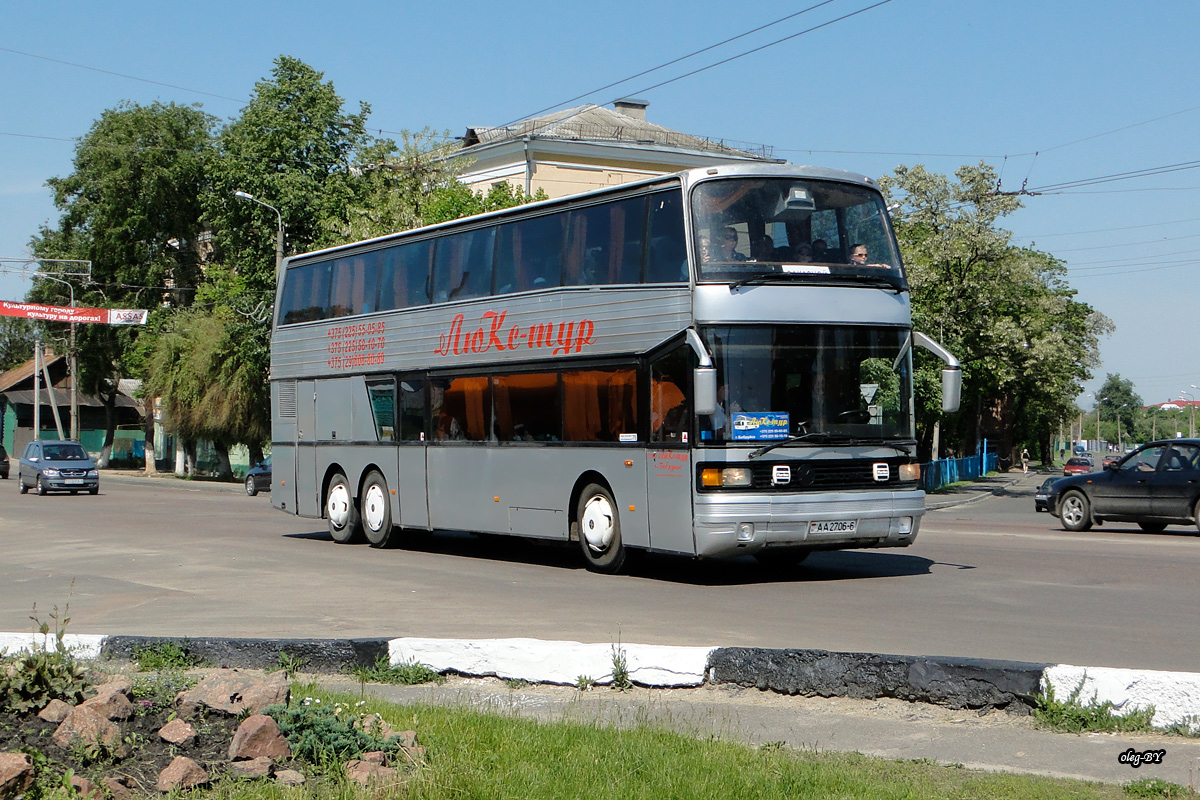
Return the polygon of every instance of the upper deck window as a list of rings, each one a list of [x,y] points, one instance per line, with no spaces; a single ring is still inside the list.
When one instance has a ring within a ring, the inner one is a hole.
[[[697,185],[692,195],[695,245],[699,258],[698,281],[709,282],[819,280],[882,282],[903,289],[904,275],[880,193],[863,186],[842,182],[789,178],[742,178],[706,181]]]

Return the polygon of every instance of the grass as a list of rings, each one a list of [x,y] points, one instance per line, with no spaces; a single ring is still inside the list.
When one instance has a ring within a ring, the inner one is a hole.
[[[1121,787],[1039,777],[980,772],[922,762],[885,761],[854,754],[819,753],[789,749],[779,743],[756,748],[703,737],[688,736],[646,724],[622,730],[576,721],[541,723],[508,713],[492,713],[460,707],[391,704],[367,698],[364,713],[379,713],[397,729],[413,728],[427,751],[426,764],[409,776],[403,788],[389,793],[335,782],[311,784],[303,793],[306,797],[352,800],[393,796],[425,800],[469,798],[554,798],[586,797],[590,800],[657,798],[908,798],[1079,799],[1124,797]],[[242,782],[190,794],[196,800],[299,798],[301,794],[266,784]],[[324,704],[357,702],[354,694],[328,693],[312,685],[295,688],[295,694],[324,698]]]
[[[443,683],[445,678],[437,672],[421,664],[414,662],[396,665],[391,665],[388,656],[380,656],[373,665],[366,667],[359,666],[351,669],[351,673],[361,682],[400,685],[416,685],[426,683]]]
[[[151,644],[135,647],[130,658],[138,665],[139,672],[162,672],[183,671],[204,665],[204,659],[188,652],[188,643],[186,639],[181,645],[167,639]]]
[[[1086,703],[1079,702],[1086,677],[1084,677],[1064,701],[1057,700],[1052,686],[1048,686],[1044,694],[1038,698],[1038,705],[1033,714],[1039,725],[1053,731],[1074,733],[1089,732],[1162,732],[1151,724],[1156,710],[1151,706],[1119,714],[1111,701],[1098,702],[1095,696]]]

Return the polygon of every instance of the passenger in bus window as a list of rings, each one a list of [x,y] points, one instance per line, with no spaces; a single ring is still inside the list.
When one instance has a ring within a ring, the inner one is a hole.
[[[806,243],[800,243],[795,249],[794,256],[796,262],[803,263],[810,263],[814,260],[812,247]]]
[[[716,245],[717,252],[715,260],[721,262],[747,261],[746,256],[736,250],[739,239],[737,230],[732,225],[722,229],[719,233]]]
[[[771,261],[775,259],[775,247],[774,242],[771,236],[767,234],[762,234],[754,239],[751,250],[754,261]]]
[[[854,264],[865,265],[868,261],[868,248],[863,244],[859,243],[852,246],[850,258],[850,263]]]
[[[829,259],[828,246],[824,239],[817,238],[811,242],[812,250],[813,260],[817,262],[827,262]]]

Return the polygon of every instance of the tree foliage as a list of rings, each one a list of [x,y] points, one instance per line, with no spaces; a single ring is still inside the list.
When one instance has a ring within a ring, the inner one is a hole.
[[[997,193],[995,171],[984,164],[960,167],[952,178],[927,171],[923,166],[901,166],[880,181],[890,204],[894,205],[893,220],[908,271],[915,328],[935,337],[956,354],[964,368],[963,412],[945,421],[943,448],[971,454],[983,437],[998,439],[1000,452],[1007,458],[1025,444],[1037,448],[1048,458],[1051,434],[1073,413],[1075,396],[1097,362],[1098,338],[1112,329],[1109,320],[1075,299],[1062,263],[1049,254],[1012,245],[1010,233],[998,226],[1001,219],[1021,207],[1017,197]],[[925,448],[929,447],[929,431],[941,419],[934,379],[941,364],[921,357],[917,374],[918,418]]]

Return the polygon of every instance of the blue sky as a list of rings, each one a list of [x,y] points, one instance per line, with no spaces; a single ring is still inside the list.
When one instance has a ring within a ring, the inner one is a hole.
[[[921,163],[940,173],[983,160],[1001,169],[1004,188],[1037,187],[1200,160],[1200,2],[1181,0],[1136,4],[1091,0],[977,2],[973,0],[896,0],[659,88],[653,85],[866,8],[878,0],[835,0],[809,12],[681,63],[576,101],[604,104],[623,95],[646,99],[649,120],[688,133],[770,145],[781,158],[881,176],[901,163]],[[235,116],[280,53],[296,56],[324,73],[354,110],[361,99],[373,106],[369,126],[386,132],[429,127],[459,135],[469,126],[501,125],[786,16],[815,3],[611,0],[603,6],[515,0],[505,3],[412,4],[367,0],[341,7],[304,0],[286,3],[59,2],[5,4],[0,49],[0,258],[21,258],[38,226],[58,218],[44,180],[69,173],[74,142],[103,111],[123,101],[197,103],[222,120]],[[1079,298],[1113,319],[1117,331],[1102,342],[1097,379],[1083,387],[1092,392],[1110,371],[1132,380],[1146,403],[1164,401],[1200,382],[1200,168],[1026,198],[1025,207],[1005,221],[1018,241],[1065,258]],[[30,286],[26,277],[0,274],[0,299],[20,299]]]

